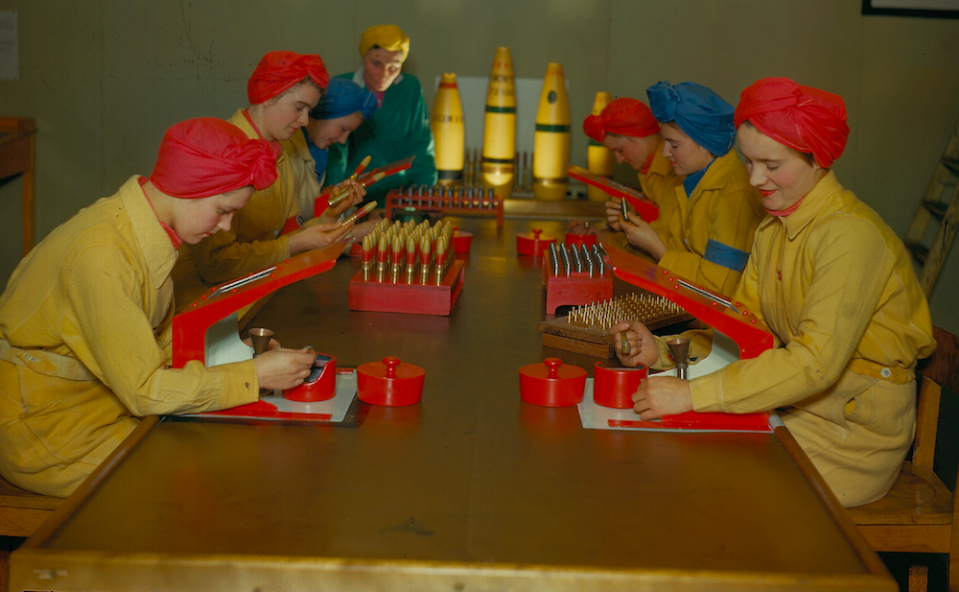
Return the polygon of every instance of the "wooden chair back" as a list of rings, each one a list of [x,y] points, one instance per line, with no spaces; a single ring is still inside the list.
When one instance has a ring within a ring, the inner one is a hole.
[[[921,376],[919,390],[916,434],[912,454],[912,464],[933,468],[935,459],[940,411],[942,404],[942,388],[946,388],[955,396],[959,391],[959,336],[938,327],[934,327],[934,336],[937,342],[937,348],[933,355],[920,362],[916,372]]]

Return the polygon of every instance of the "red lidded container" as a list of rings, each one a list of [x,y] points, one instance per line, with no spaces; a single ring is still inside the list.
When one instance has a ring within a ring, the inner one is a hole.
[[[399,406],[412,405],[420,402],[425,378],[425,369],[408,363],[403,364],[399,358],[393,357],[386,357],[380,362],[372,362],[361,365],[357,370],[358,398],[365,403],[382,406]]]
[[[564,365],[559,358],[548,358],[542,363],[526,365],[519,369],[521,399],[528,403],[545,406],[556,407],[575,405],[582,401],[584,395],[586,376],[586,371],[582,368],[570,365]]]
[[[532,229],[532,232],[517,234],[517,250],[520,255],[535,256],[541,256],[549,248],[549,244],[556,242],[556,238],[549,235],[543,234],[541,229]]]

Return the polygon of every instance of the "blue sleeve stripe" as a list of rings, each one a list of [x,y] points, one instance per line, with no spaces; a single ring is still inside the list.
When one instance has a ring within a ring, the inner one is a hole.
[[[709,238],[704,256],[705,260],[727,268],[737,272],[742,272],[744,269],[748,260],[749,253],[721,243]]]

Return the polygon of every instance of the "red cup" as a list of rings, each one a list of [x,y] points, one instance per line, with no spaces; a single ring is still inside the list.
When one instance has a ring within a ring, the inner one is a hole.
[[[332,399],[336,393],[336,359],[326,354],[318,353],[310,375],[301,385],[282,391],[283,397],[289,400],[301,402],[317,402]]]
[[[541,229],[532,229],[532,232],[517,234],[517,254],[537,257],[542,256],[545,251],[548,250],[550,244],[556,243],[556,238],[546,234],[543,234]]]
[[[472,233],[464,231],[456,230],[453,235],[453,242],[454,252],[457,254],[469,253],[470,251],[472,237]]]
[[[580,235],[567,232],[565,236],[565,242],[568,246],[573,245],[582,245],[591,246],[596,244],[596,235],[590,234]]]
[[[625,409],[633,407],[632,395],[636,392],[641,381],[647,377],[648,372],[647,367],[641,364],[634,368],[605,368],[602,362],[596,362],[594,369],[594,379],[593,392],[594,402],[599,405],[612,408]]]

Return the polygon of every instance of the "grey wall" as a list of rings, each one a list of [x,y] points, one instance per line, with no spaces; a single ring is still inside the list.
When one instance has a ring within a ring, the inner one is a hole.
[[[413,39],[406,70],[421,78],[431,107],[434,77],[447,70],[462,76],[488,76],[495,46],[510,46],[517,77],[542,77],[547,61],[562,62],[569,85],[573,120],[572,161],[585,164],[586,139],[578,124],[590,111],[596,90],[645,99],[645,88],[659,80],[694,81],[710,86],[734,104],[742,88],[763,76],[784,76],[843,95],[848,105],[852,133],[845,154],[834,167],[842,183],[878,211],[900,235],[904,233],[959,112],[959,21],[860,15],[861,0],[646,0],[278,0],[268,3],[256,0],[0,0],[0,10],[18,10],[20,81],[0,83],[0,114],[37,118],[37,233],[39,238],[101,196],[111,195],[130,174],[150,174],[162,131],[179,120],[199,116],[227,117],[246,103],[245,82],[263,53],[279,48],[320,54],[334,75],[360,66],[357,45],[361,31],[372,24],[396,23]],[[0,284],[4,284],[20,258],[20,180],[0,185]],[[959,333],[959,247],[952,250],[931,300],[934,322]]]

